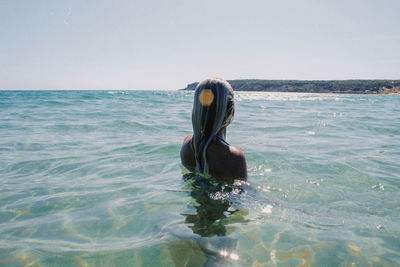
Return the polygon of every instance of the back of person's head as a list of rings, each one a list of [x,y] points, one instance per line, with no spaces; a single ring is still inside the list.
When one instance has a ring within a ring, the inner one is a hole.
[[[193,143],[195,152],[196,164],[196,169],[201,172],[208,173],[208,165],[206,155],[208,145],[213,141],[220,130],[228,126],[233,119],[234,113],[234,103],[233,90],[229,83],[223,79],[219,78],[210,78],[199,83],[195,90],[194,102],[192,114],[193,136]]]

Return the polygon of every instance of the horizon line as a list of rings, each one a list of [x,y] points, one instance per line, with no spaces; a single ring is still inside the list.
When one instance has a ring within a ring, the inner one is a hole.
[[[0,88],[0,91],[151,91],[179,91],[186,88],[168,89],[131,89],[133,88],[127,89],[90,89],[86,88],[74,89],[68,89],[66,88],[62,89],[58,88],[54,89],[45,89],[37,88],[33,89],[31,88],[21,89],[22,88],[14,89],[6,89]],[[228,81],[247,80],[280,81],[400,81],[400,78],[396,79],[369,79],[371,78],[366,79],[362,78],[362,79],[358,78],[342,79],[274,79],[252,78],[239,78],[237,79],[225,79]],[[189,85],[195,83],[199,83],[199,81],[194,81],[185,85]]]

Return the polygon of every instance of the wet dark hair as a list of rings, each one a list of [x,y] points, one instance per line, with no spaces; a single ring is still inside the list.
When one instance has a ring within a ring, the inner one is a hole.
[[[218,133],[221,129],[227,126],[232,122],[234,114],[234,99],[233,90],[230,84],[222,78],[210,78],[199,83],[195,90],[193,109],[192,114],[193,136],[193,146],[195,154],[196,164],[196,170],[203,173],[208,173],[208,164],[206,155],[207,149],[210,143],[215,140]]]

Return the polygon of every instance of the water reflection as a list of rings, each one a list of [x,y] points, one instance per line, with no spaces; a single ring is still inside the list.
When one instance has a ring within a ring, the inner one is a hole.
[[[232,204],[232,196],[240,194],[244,191],[239,184],[233,184],[229,185],[225,183],[218,182],[195,174],[190,173],[183,175],[183,179],[185,182],[185,189],[190,190],[190,194],[194,200],[193,205],[196,211],[194,214],[181,214],[186,217],[185,222],[187,223],[194,233],[204,237],[225,236],[234,230],[234,227],[228,225],[234,222],[246,222],[241,211]]]

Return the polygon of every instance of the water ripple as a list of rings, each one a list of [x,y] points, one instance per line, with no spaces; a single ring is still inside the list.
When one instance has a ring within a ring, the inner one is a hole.
[[[191,132],[191,113],[193,92],[94,91],[0,92],[0,265],[116,265],[176,265],[193,260],[198,264],[251,266],[256,265],[325,264],[396,265],[400,263],[399,229],[400,169],[400,133],[399,96],[387,96],[237,92],[235,120],[228,130],[228,142],[240,146],[246,153],[250,184],[233,187],[187,177],[180,164],[179,151],[184,137]]]

